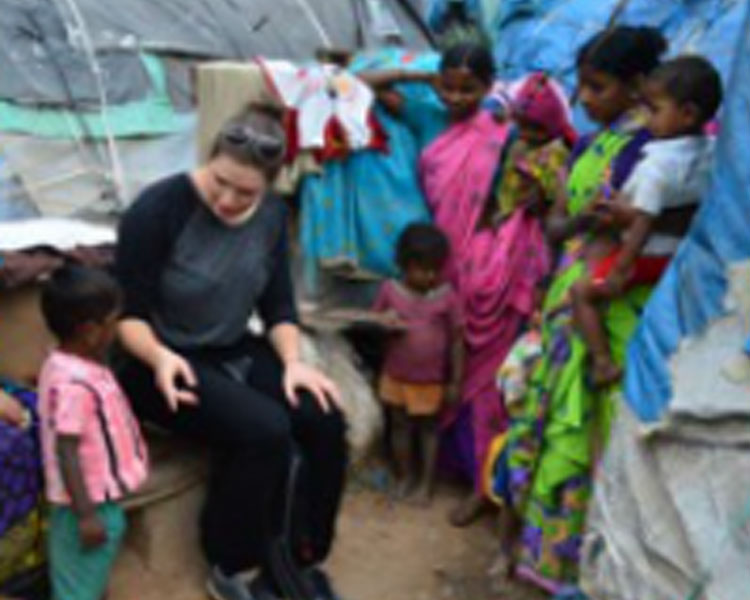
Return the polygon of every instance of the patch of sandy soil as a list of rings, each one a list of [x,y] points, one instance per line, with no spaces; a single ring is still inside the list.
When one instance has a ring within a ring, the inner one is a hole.
[[[541,600],[544,596],[522,585],[511,585],[503,593],[493,592],[486,573],[497,554],[498,544],[492,519],[487,518],[466,529],[457,529],[448,524],[447,514],[461,497],[456,490],[442,488],[428,509],[389,502],[383,494],[369,490],[349,493],[340,523],[339,536],[329,568],[343,597],[348,600]]]
[[[352,486],[345,499],[340,519],[336,546],[327,568],[344,600],[540,600],[545,597],[525,586],[513,585],[502,593],[492,591],[486,572],[496,554],[498,544],[492,519],[487,518],[466,529],[455,529],[448,524],[446,514],[460,497],[458,491],[443,485],[429,508],[421,508],[393,502],[383,493],[369,487]],[[179,567],[178,572],[168,576],[146,569],[133,551],[125,550],[113,578],[110,600],[206,600],[204,584],[205,573],[196,552],[195,560]]]

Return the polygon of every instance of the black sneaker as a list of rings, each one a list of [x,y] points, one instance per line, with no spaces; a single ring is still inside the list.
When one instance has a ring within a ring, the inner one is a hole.
[[[261,572],[260,575],[253,580],[250,585],[250,589],[256,599],[257,600],[282,600],[282,595],[278,589],[264,572]]]
[[[207,589],[210,596],[213,600],[281,600],[280,596],[274,593],[271,587],[262,574],[252,573],[244,573],[231,576],[227,576],[217,567],[213,567],[207,582]]]
[[[316,567],[312,567],[305,571],[307,577],[311,583],[315,593],[315,600],[342,600],[342,598],[335,592],[328,576],[324,571]]]

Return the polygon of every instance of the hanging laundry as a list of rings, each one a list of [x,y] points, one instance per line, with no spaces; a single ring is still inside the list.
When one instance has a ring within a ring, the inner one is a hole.
[[[287,123],[290,151],[289,160],[293,159],[300,150],[315,149],[321,161],[344,158],[354,151],[366,149],[387,150],[386,137],[374,115],[373,109],[375,97],[371,89],[356,77],[337,65],[323,63],[299,66],[288,61],[257,59],[271,88],[289,112]]]

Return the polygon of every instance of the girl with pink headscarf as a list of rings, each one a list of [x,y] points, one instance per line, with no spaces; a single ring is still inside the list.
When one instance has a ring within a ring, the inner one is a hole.
[[[458,291],[465,313],[466,365],[461,404],[448,414],[445,423],[445,455],[469,471],[474,483],[473,494],[452,514],[452,522],[458,526],[470,523],[482,508],[485,496],[481,474],[492,440],[507,427],[507,413],[495,383],[496,372],[523,329],[534,308],[535,289],[551,268],[551,255],[544,235],[543,216],[555,197],[559,172],[567,161],[570,146],[575,139],[564,97],[557,86],[543,74],[534,74],[514,89],[510,112],[516,126],[500,124],[484,109],[456,121],[423,152],[420,163],[421,180],[436,222],[452,242],[453,256],[448,275]],[[495,189],[499,169],[499,187]]]

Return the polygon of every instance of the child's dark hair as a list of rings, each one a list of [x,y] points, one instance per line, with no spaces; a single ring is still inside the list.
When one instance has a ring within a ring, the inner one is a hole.
[[[600,32],[588,41],[580,48],[577,59],[577,68],[586,66],[608,74],[622,81],[629,81],[640,75],[648,75],[659,65],[660,57],[666,52],[668,45],[666,40],[659,30],[651,27],[619,26]]]
[[[709,121],[714,117],[722,102],[723,94],[721,77],[713,65],[705,58],[695,55],[685,55],[670,60],[662,64],[650,75],[649,80],[659,85],[669,97],[681,105],[692,104],[700,111],[701,125]]]
[[[106,271],[74,265],[66,265],[55,271],[43,287],[41,297],[41,309],[49,330],[61,341],[70,340],[83,324],[91,322],[102,322],[120,307],[122,300],[122,293],[116,281]]]
[[[405,270],[409,264],[416,263],[422,265],[430,265],[440,269],[447,261],[450,251],[450,246],[448,240],[441,230],[429,223],[414,223],[406,227],[401,235],[397,244],[396,261],[401,269]]]
[[[439,69],[441,73],[449,69],[458,69],[465,68],[469,70],[475,77],[488,86],[492,84],[495,74],[495,63],[491,52],[486,46],[476,43],[460,43],[451,46],[443,53]]]

